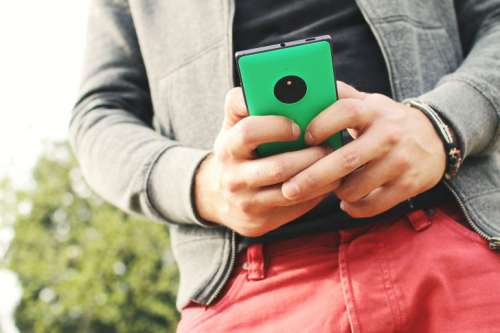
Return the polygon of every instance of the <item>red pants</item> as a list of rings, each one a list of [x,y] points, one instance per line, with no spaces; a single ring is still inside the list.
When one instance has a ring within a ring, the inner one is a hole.
[[[217,302],[207,307],[191,303],[183,309],[177,332],[382,332],[474,332],[500,332],[500,254],[491,251],[481,237],[458,222],[439,208],[431,217],[422,211],[415,212],[404,218],[346,231],[310,235],[294,239],[278,241],[271,244],[254,244],[241,254],[236,268]]]

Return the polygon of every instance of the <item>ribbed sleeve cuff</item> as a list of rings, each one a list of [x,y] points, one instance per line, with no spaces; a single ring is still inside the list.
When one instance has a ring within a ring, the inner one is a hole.
[[[447,122],[451,126],[458,137],[461,145],[463,156],[465,157],[471,154],[477,154],[485,150],[495,137],[498,124],[498,118],[492,101],[477,87],[465,81],[459,80],[449,80],[444,82],[431,91],[417,98],[419,100],[433,107]]]
[[[194,224],[206,227],[214,227],[218,225],[203,220],[196,213],[193,194],[194,178],[199,165],[210,152],[209,150],[204,150],[180,146],[174,146],[165,149],[156,160],[153,165],[146,183],[146,192],[151,207],[162,221],[169,222],[187,224]]]

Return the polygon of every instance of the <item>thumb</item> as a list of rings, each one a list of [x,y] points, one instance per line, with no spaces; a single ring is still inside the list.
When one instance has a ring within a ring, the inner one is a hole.
[[[238,122],[242,119],[248,116],[248,111],[245,102],[242,89],[241,87],[235,87],[228,91],[225,97],[224,110],[224,115],[223,128],[228,129],[234,126]]]

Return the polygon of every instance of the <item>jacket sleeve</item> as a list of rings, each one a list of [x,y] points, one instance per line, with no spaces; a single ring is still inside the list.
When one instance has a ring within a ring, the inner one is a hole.
[[[214,226],[200,219],[193,208],[192,188],[195,171],[209,151],[182,146],[177,142],[154,131],[151,125],[153,113],[147,77],[127,0],[93,0],[90,7],[89,26],[83,78],[78,100],[73,110],[69,126],[69,137],[71,146],[80,164],[84,177],[92,189],[103,198],[128,213],[138,214],[157,221],[198,225],[208,227]]]
[[[435,89],[418,98],[434,107],[450,124],[454,129],[461,143],[464,157],[484,154],[500,150],[499,140],[500,132],[499,128],[500,110],[500,0],[455,0],[457,19],[465,59],[456,71],[442,78]]]

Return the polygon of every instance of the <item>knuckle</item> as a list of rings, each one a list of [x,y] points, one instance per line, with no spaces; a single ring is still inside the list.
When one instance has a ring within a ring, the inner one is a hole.
[[[386,133],[386,141],[389,147],[391,147],[395,146],[400,143],[401,137],[397,130],[391,130],[387,132]]]
[[[316,176],[315,176],[310,172],[306,172],[303,176],[302,180],[302,184],[298,186],[299,190],[303,189],[304,188],[306,189],[313,188],[318,184],[318,180]]]
[[[416,180],[412,177],[404,177],[399,183],[399,187],[403,193],[405,193],[408,195],[414,193],[418,186],[418,184]]]
[[[239,138],[239,142],[243,145],[249,145],[253,144],[253,131],[251,125],[251,123],[247,120],[252,118],[246,118],[239,122],[237,126],[237,135]]]
[[[386,140],[389,145],[390,146],[394,146],[400,143],[401,141],[402,136],[402,132],[399,128],[395,127],[391,127],[393,128],[387,129],[384,131],[385,133]]]
[[[283,162],[273,162],[268,169],[268,172],[270,176],[273,180],[280,180],[285,178],[286,176],[286,170],[285,166]]]
[[[403,171],[408,169],[409,168],[411,164],[409,156],[406,154],[401,153],[395,157],[395,165],[396,169]]]
[[[371,104],[375,106],[379,106],[384,103],[387,99],[387,97],[382,94],[378,93],[370,93],[372,94],[368,94],[368,95],[365,100],[366,100],[366,102]]]
[[[238,192],[241,188],[242,187],[240,182],[234,179],[229,179],[231,180],[226,181],[225,185],[228,192],[230,193],[234,193]]]
[[[360,163],[360,157],[358,153],[356,151],[352,150],[342,150],[344,151],[339,151],[340,155],[341,163],[341,167],[347,172],[349,172],[358,168]]]
[[[241,199],[236,202],[237,209],[243,214],[247,216],[251,215],[252,214],[254,210],[254,206],[255,206],[252,200],[246,199]]]
[[[363,110],[362,103],[357,101],[349,101],[346,105],[349,111],[349,116],[351,123],[355,123],[359,122],[362,118],[363,114]]]
[[[242,188],[244,184],[242,180],[231,173],[228,172],[223,175],[222,182],[224,189],[228,192],[232,194],[237,192],[238,191]]]

